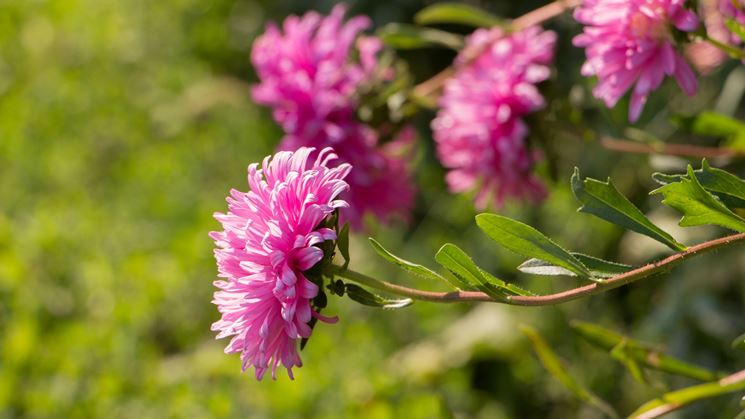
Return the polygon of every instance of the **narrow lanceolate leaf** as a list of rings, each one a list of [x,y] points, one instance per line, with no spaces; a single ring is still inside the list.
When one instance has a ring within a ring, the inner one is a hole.
[[[478,214],[476,218],[477,225],[493,240],[510,250],[525,257],[543,260],[553,265],[562,267],[585,279],[593,279],[588,269],[575,257],[534,228],[515,220],[494,214]]]
[[[467,290],[471,290],[475,288],[459,282],[453,282],[448,278],[444,277],[422,265],[414,263],[399,257],[386,250],[382,245],[373,238],[369,238],[370,243],[374,249],[380,256],[402,269],[408,272],[425,279],[445,282],[446,283],[458,289]]]
[[[702,168],[694,171],[697,179],[702,187],[716,196],[729,208],[745,208],[745,180],[738,177],[733,174],[723,170],[711,167],[705,159],[702,162]],[[684,178],[688,179],[688,175],[668,175],[655,172],[652,176],[654,180],[663,185],[680,181]]]
[[[407,307],[413,303],[413,300],[407,298],[405,299],[388,299],[372,293],[357,285],[346,283],[345,288],[346,294],[353,300],[361,304],[369,306],[387,309],[395,309]]]
[[[677,251],[685,251],[685,246],[677,242],[672,236],[655,225],[632,203],[616,189],[609,178],[607,182],[603,182],[589,178],[581,180],[578,168],[575,167],[571,180],[572,190],[575,196],[582,205],[578,211],[592,214],[600,218],[622,227],[650,237]]]
[[[460,24],[478,27],[489,27],[501,25],[504,23],[501,19],[486,11],[466,4],[458,3],[443,2],[434,4],[423,9],[414,16],[414,21],[418,24],[422,25],[437,24]]]
[[[451,272],[455,276],[463,282],[475,287],[490,296],[500,300],[504,300],[506,296],[505,291],[499,288],[499,286],[490,282],[482,273],[482,272],[469,256],[461,249],[454,244],[448,243],[441,247],[435,257],[436,261]]]
[[[424,28],[412,25],[394,23],[390,23],[379,29],[377,34],[384,43],[392,48],[401,49],[412,49],[427,48],[435,46],[442,46],[456,50],[462,49],[464,41],[462,36],[448,32],[429,28]]]
[[[591,344],[610,352],[617,359],[631,369],[635,368],[630,361],[640,364],[647,368],[659,370],[668,373],[687,377],[703,381],[710,381],[721,377],[718,373],[696,365],[688,363],[670,356],[658,350],[654,346],[625,336],[592,323],[579,321],[572,321],[571,326],[576,333]]]
[[[633,266],[604,260],[580,253],[569,252],[589,269],[593,277],[602,278],[607,279],[625,273],[635,268]],[[530,274],[548,276],[576,276],[576,274],[564,268],[550,264],[547,262],[537,259],[529,259],[519,266],[518,270]]]
[[[611,356],[625,366],[634,379],[643,384],[648,384],[647,380],[642,369],[639,364],[637,359],[632,355],[627,345],[627,340],[622,340],[619,344],[612,348],[610,352]]]
[[[338,234],[337,241],[337,247],[342,256],[345,261],[343,267],[345,270],[348,266],[350,261],[349,248],[349,224],[345,223],[341,229]]]
[[[540,361],[550,374],[582,401],[590,404],[597,408],[610,417],[614,418],[618,418],[619,416],[612,407],[589,390],[568,373],[562,364],[560,359],[538,333],[535,329],[527,326],[522,326],[521,330],[531,341],[533,348]]]
[[[631,414],[628,418],[646,419],[659,417],[695,402],[723,395],[734,392],[745,390],[745,370],[739,372],[723,378],[717,381],[697,385],[666,393],[659,398],[655,399],[644,404]]]
[[[740,232],[745,232],[745,221],[730,210],[714,196],[705,190],[699,182],[692,168],[689,164],[687,177],[683,178],[678,182],[668,184],[651,192],[651,194],[660,194],[664,196],[663,203],[676,209],[684,214],[679,223],[682,226],[694,226],[714,224]]]
[[[507,294],[511,295],[532,296],[536,296],[537,294],[516,285],[512,283],[507,282],[497,278],[488,272],[484,270],[479,268],[481,273],[490,283],[495,285]]]

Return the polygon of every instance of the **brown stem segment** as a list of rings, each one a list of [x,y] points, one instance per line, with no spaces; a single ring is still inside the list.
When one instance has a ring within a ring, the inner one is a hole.
[[[677,253],[659,261],[651,263],[608,279],[602,282],[594,283],[552,294],[537,296],[509,296],[502,299],[495,299],[482,292],[474,291],[437,292],[420,290],[406,287],[379,280],[357,272],[340,268],[332,272],[337,276],[345,278],[386,292],[419,300],[437,302],[457,302],[478,301],[499,302],[513,305],[530,306],[538,306],[553,305],[605,292],[670,269],[677,264],[687,259],[724,247],[745,241],[745,233],[739,233],[695,245],[682,252]]]
[[[726,148],[712,147],[707,147],[684,144],[671,144],[661,143],[649,144],[607,137],[601,138],[601,145],[605,148],[611,150],[629,153],[644,154],[657,154],[686,157],[707,158],[724,158],[745,157],[745,151],[735,150]]]
[[[511,31],[515,31],[540,24],[557,16],[579,5],[582,0],[557,0],[525,14],[513,20],[507,28]],[[454,70],[451,66],[441,71],[431,78],[415,86],[413,90],[413,95],[420,97],[427,97],[440,91],[445,81],[454,75]],[[483,47],[471,50],[466,58],[465,62],[470,63],[478,57],[491,42],[485,42]],[[492,41],[496,41],[499,38],[495,37]]]

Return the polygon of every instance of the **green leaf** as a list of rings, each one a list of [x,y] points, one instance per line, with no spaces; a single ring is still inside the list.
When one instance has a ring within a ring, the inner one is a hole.
[[[624,339],[617,345],[611,349],[610,353],[612,357],[622,363],[627,368],[634,379],[643,384],[648,384],[645,375],[637,361],[627,348],[627,341]]]
[[[731,208],[745,208],[745,180],[742,179],[726,171],[711,167],[705,159],[702,162],[702,168],[694,171],[697,179],[703,188],[717,196],[724,204]],[[687,175],[668,175],[655,172],[652,176],[654,180],[663,185],[680,181],[684,178],[688,179]]]
[[[444,46],[456,50],[462,49],[464,41],[462,36],[439,30],[411,25],[395,23],[390,23],[379,29],[377,34],[384,43],[389,46],[398,49],[412,49],[427,48],[435,46]]]
[[[592,214],[600,218],[625,228],[647,236],[656,240],[677,251],[682,251],[687,248],[678,242],[670,235],[655,225],[635,206],[623,195],[618,191],[609,178],[607,182],[602,182],[588,177],[584,181],[580,179],[579,169],[575,167],[571,180],[572,190],[576,198],[582,205],[578,211]]]
[[[572,321],[571,326],[574,332],[593,345],[610,352],[616,351],[615,358],[627,364],[629,359],[648,368],[662,371],[668,373],[687,377],[703,381],[710,381],[719,378],[719,374],[702,367],[685,362],[667,355],[656,349],[652,345],[632,339],[613,331],[592,323],[580,321]]]
[[[518,270],[525,273],[544,276],[578,276],[573,272],[562,267],[554,265],[539,259],[532,258],[527,260],[517,267]]]
[[[743,41],[745,42],[745,27],[737,22],[736,20],[729,18],[724,22],[729,30]]]
[[[694,226],[714,224],[740,232],[745,232],[745,221],[726,207],[714,196],[705,190],[699,182],[691,166],[689,164],[687,177],[681,178],[679,182],[670,183],[651,192],[651,194],[664,194],[663,203],[676,209],[684,214],[679,223],[682,226]]]
[[[480,268],[479,269],[482,275],[491,283],[497,286],[505,292],[505,293],[513,295],[530,296],[536,296],[537,294],[516,285],[512,283],[507,282],[497,278],[488,272]]]
[[[732,341],[731,346],[734,349],[744,349],[745,347],[745,334],[742,334],[736,338]]]
[[[631,414],[628,418],[649,418],[658,417],[675,410],[695,402],[727,394],[733,392],[745,390],[745,374],[741,371],[716,381],[697,385],[666,393],[659,398],[655,399],[644,404]]]
[[[558,356],[552,350],[535,329],[527,326],[521,326],[521,330],[530,340],[534,350],[540,361],[550,374],[581,400],[594,406],[610,417],[618,418],[619,416],[612,407],[605,402],[576,380],[567,372]]]
[[[348,266],[350,261],[349,248],[349,223],[345,223],[339,232],[336,243],[338,249],[345,261],[343,267],[345,270]]]
[[[730,138],[740,135],[745,132],[745,123],[726,115],[711,111],[704,111],[699,114],[692,120],[691,131],[696,134],[710,136]]]
[[[515,220],[494,214],[478,214],[476,218],[477,225],[493,240],[510,250],[520,255],[545,261],[553,265],[562,267],[585,279],[593,279],[590,272],[580,261],[567,251],[562,248],[534,228]]]
[[[402,269],[413,274],[425,279],[430,280],[441,281],[450,285],[457,289],[468,290],[475,289],[466,284],[451,281],[449,278],[444,277],[422,265],[414,263],[399,257],[386,250],[382,245],[373,238],[368,238],[373,248],[380,256]]]
[[[575,257],[584,265],[589,269],[593,277],[602,278],[610,278],[624,273],[635,268],[632,266],[604,260],[580,253],[569,252]],[[576,274],[564,268],[550,264],[546,262],[535,258],[524,261],[517,269],[525,273],[548,276],[576,276]]]
[[[490,27],[503,25],[504,21],[496,16],[484,10],[466,4],[456,3],[444,2],[434,4],[419,11],[414,17],[414,21],[418,24],[422,25],[437,24],[459,24],[468,25],[476,27]]]
[[[372,293],[355,284],[346,283],[345,288],[346,294],[353,300],[361,304],[369,306],[387,309],[397,309],[406,307],[412,304],[413,300],[408,298],[404,299],[388,299]]]
[[[435,257],[435,260],[463,282],[477,288],[488,295],[497,299],[504,300],[506,296],[504,291],[500,289],[497,284],[492,284],[482,273],[482,272],[469,256],[461,249],[454,244],[448,243],[440,248]]]

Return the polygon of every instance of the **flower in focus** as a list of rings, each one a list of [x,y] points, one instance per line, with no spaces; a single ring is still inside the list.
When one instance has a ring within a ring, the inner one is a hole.
[[[222,318],[212,325],[212,330],[219,331],[217,338],[233,337],[225,349],[226,354],[240,352],[243,371],[254,366],[256,378],[261,379],[269,368],[275,379],[277,367],[282,364],[292,379],[292,367],[302,365],[297,349],[298,340],[311,336],[311,317],[326,321],[335,321],[319,314],[311,306],[311,301],[319,292],[318,286],[302,274],[323,259],[324,253],[317,245],[337,238],[334,230],[320,226],[324,220],[337,209],[348,205],[337,196],[349,187],[344,179],[352,168],[349,164],[328,168],[336,156],[330,148],[323,149],[314,161],[309,158],[314,149],[301,148],[294,152],[279,152],[264,159],[260,169],[256,163],[248,167],[248,193],[232,190],[228,199],[228,213],[215,213],[215,217],[222,225],[223,231],[209,233],[216,243],[215,255],[221,280],[214,282],[220,291],[215,292],[213,303],[217,305]]]
[[[581,70],[584,76],[598,76],[598,83],[592,93],[609,107],[613,107],[626,92],[633,87],[630,101],[629,120],[634,123],[639,117],[650,93],[659,87],[666,75],[673,76],[685,94],[694,95],[697,89],[697,81],[690,66],[676,49],[671,26],[683,32],[691,32],[698,28],[699,20],[696,14],[684,7],[685,0],[584,0],[581,6],[575,10],[574,18],[585,26],[583,33],[574,38],[574,45],[585,49],[587,59]]]
[[[366,16],[355,16],[344,22],[345,7],[337,4],[326,18],[312,11],[300,17],[291,15],[283,22],[282,29],[270,24],[265,33],[255,41],[251,57],[261,82],[252,89],[252,96],[257,103],[271,107],[274,118],[282,127],[286,135],[279,148],[283,150],[293,150],[303,146],[318,148],[334,147],[339,156],[339,162],[350,163],[354,168],[348,179],[352,189],[344,197],[351,206],[341,214],[359,228],[364,213],[371,213],[381,220],[397,214],[407,216],[413,204],[413,188],[409,169],[403,160],[379,146],[376,131],[356,119],[357,95],[361,86],[375,81],[378,76],[377,55],[383,46],[377,38],[359,35],[372,24]]]
[[[445,83],[443,94],[439,102],[441,109],[432,124],[439,159],[449,171],[446,180],[452,192],[462,192],[477,188],[476,207],[485,208],[492,198],[499,207],[507,197],[537,201],[545,195],[545,189],[532,172],[535,159],[526,146],[525,139],[529,131],[522,117],[544,106],[544,100],[535,85],[548,78],[551,70],[546,66],[552,61],[556,34],[533,27],[507,35],[500,28],[476,30],[468,39],[466,47],[456,60],[456,74]],[[466,57],[475,57],[471,63]]]

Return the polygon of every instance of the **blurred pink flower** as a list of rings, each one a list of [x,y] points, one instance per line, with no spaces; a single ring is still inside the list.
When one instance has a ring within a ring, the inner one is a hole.
[[[214,283],[220,290],[215,293],[213,302],[223,317],[212,325],[212,330],[220,332],[216,338],[234,336],[225,349],[226,354],[240,352],[243,372],[253,365],[256,378],[260,380],[269,368],[276,379],[276,369],[281,362],[292,379],[292,367],[302,365],[297,349],[297,340],[311,336],[311,329],[308,324],[312,317],[327,321],[336,321],[322,316],[312,309],[310,302],[318,293],[318,286],[302,275],[324,257],[323,251],[315,245],[337,238],[333,229],[319,227],[326,217],[338,209],[348,205],[336,197],[349,187],[344,180],[352,167],[345,163],[329,169],[329,163],[337,157],[330,148],[322,150],[315,161],[310,160],[312,148],[301,148],[294,152],[279,152],[264,159],[261,168],[255,163],[248,167],[248,181],[250,190],[246,193],[231,189],[227,214],[216,213],[215,217],[222,225],[224,230],[210,233],[216,244],[215,255],[221,279]]]
[[[452,192],[462,192],[477,188],[476,206],[481,209],[486,207],[492,198],[498,207],[508,198],[538,201],[545,196],[545,189],[532,172],[535,157],[528,150],[524,141],[529,131],[521,117],[544,106],[544,100],[535,85],[549,77],[551,71],[547,65],[552,61],[556,34],[533,27],[511,34],[503,33],[500,28],[476,30],[467,40],[467,46],[456,60],[456,74],[445,83],[443,94],[439,102],[441,109],[432,124],[438,155],[443,165],[449,170],[446,180]],[[475,56],[471,63],[466,58]]]
[[[329,137],[319,136],[313,138],[288,135],[281,141],[280,150],[293,150],[303,146],[323,147],[330,144],[337,150],[340,162],[349,162],[354,166],[347,179],[351,187],[342,196],[350,205],[340,213],[342,222],[349,221],[356,228],[362,227],[363,216],[367,213],[385,222],[396,216],[407,219],[414,202],[415,190],[412,183],[409,163],[411,152],[414,148],[415,132],[411,127],[405,127],[393,140],[379,147],[377,133],[371,128],[358,122],[350,121]]]
[[[350,220],[355,227],[360,227],[364,213],[370,213],[383,221],[397,214],[406,218],[413,203],[414,190],[408,164],[379,146],[376,131],[356,120],[357,94],[363,84],[374,82],[377,76],[377,55],[383,44],[376,38],[359,35],[372,24],[366,16],[355,16],[344,22],[345,7],[337,4],[326,18],[312,11],[300,17],[290,16],[283,22],[282,31],[275,25],[269,25],[265,33],[256,40],[252,52],[252,60],[261,82],[252,89],[252,96],[256,102],[272,108],[275,120],[282,126],[286,134],[279,148],[285,150],[293,150],[302,146],[321,148],[331,146],[338,152],[340,162],[350,163],[354,168],[348,179],[352,189],[344,196],[351,206],[343,211],[341,216]]]
[[[613,107],[624,94],[634,85],[631,95],[629,117],[630,122],[638,120],[649,94],[659,87],[666,75],[674,77],[685,94],[694,95],[697,89],[697,81],[692,69],[676,48],[671,29],[671,25],[681,31],[688,32],[696,30],[700,23],[696,14],[684,7],[685,0],[584,0],[582,5],[574,11],[574,18],[585,26],[583,33],[574,38],[574,45],[585,48],[587,59],[581,70],[584,76],[598,76],[598,83],[592,93],[609,107]]]
[[[719,0],[719,10],[723,17],[723,25],[725,20],[730,19],[741,26],[745,26],[745,1],[741,0]],[[737,45],[742,43],[742,39],[738,36],[736,34],[728,32],[729,37],[728,41],[733,44]],[[725,25],[725,30],[728,30]]]
[[[699,74],[705,75],[719,67],[728,57],[722,50],[705,40],[696,40],[685,46],[684,52],[686,57]],[[708,36],[714,39],[729,42],[731,37],[733,36],[725,25],[725,19],[722,13],[722,2],[732,0],[700,0],[699,5],[700,15],[706,30]]]

